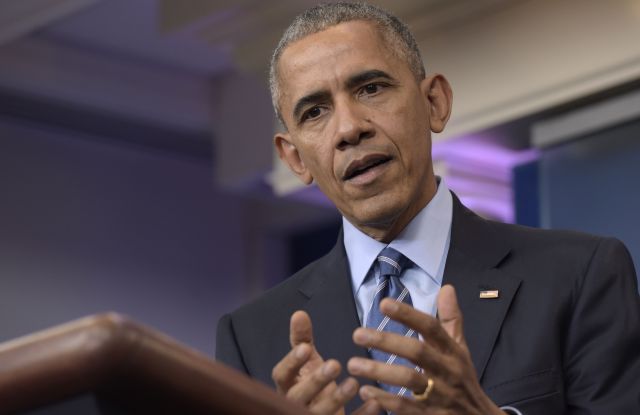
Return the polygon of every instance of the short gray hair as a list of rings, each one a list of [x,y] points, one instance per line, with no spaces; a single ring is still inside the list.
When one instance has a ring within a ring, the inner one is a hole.
[[[280,93],[279,84],[278,63],[283,52],[291,43],[341,23],[358,20],[362,20],[374,23],[382,35],[386,42],[390,43],[391,51],[398,51],[399,57],[405,59],[410,69],[418,81],[425,79],[425,68],[416,42],[407,25],[395,16],[379,7],[364,3],[337,2],[318,5],[307,10],[296,17],[284,33],[273,53],[270,64],[269,83],[274,109],[278,118],[282,124],[286,128],[279,106]]]

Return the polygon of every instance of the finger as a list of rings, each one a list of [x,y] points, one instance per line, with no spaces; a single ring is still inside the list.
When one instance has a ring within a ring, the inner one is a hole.
[[[352,412],[352,415],[378,415],[382,410],[382,408],[377,401],[373,400],[368,400],[354,412]]]
[[[357,394],[359,383],[353,378],[347,378],[328,395],[320,399],[309,408],[311,412],[318,414],[334,414],[338,411],[343,408],[345,404],[353,398]]]
[[[424,342],[417,339],[389,332],[380,332],[372,329],[364,328],[357,328],[353,334],[353,341],[359,346],[378,349],[407,359],[420,367],[428,369],[432,373],[441,373],[447,371],[448,366],[452,363],[450,357],[429,346]]]
[[[284,394],[294,385],[299,372],[303,365],[307,362],[311,355],[312,347],[307,344],[300,344],[294,348],[281,360],[275,366],[272,371],[272,378],[278,391]]]
[[[287,398],[300,403],[306,406],[308,404],[322,392],[324,388],[333,382],[337,378],[341,371],[340,364],[335,360],[329,360],[322,365],[303,378],[299,379],[298,383],[291,387],[287,393]]]
[[[387,410],[397,413],[407,413],[407,407],[412,408],[423,408],[419,410],[424,410],[425,403],[431,411],[445,408],[449,410],[445,413],[465,414],[476,413],[468,401],[464,399],[460,399],[460,393],[456,389],[437,377],[430,377],[434,383],[433,389],[426,400],[418,401],[409,395],[399,396],[388,392],[380,388],[369,386],[363,386],[360,390],[360,395],[362,399],[374,399],[379,402]],[[426,389],[426,381],[424,386],[414,392],[421,395]],[[405,401],[410,401],[414,405],[408,405]],[[401,412],[398,408],[403,408]]]
[[[311,346],[311,352],[308,360],[308,364],[303,367],[300,372],[300,375],[304,375],[318,368],[324,361],[313,344],[313,333],[311,320],[309,316],[306,312],[299,310],[292,314],[290,321],[290,343],[293,348],[302,344],[307,344]]]
[[[290,343],[292,347],[302,343],[307,343],[313,345],[313,335],[311,319],[307,313],[301,310],[299,310],[292,314],[290,321]]]
[[[443,351],[449,351],[451,348],[451,339],[445,330],[443,329],[439,320],[415,309],[411,306],[402,302],[398,302],[386,297],[380,304],[380,309],[382,313],[412,329],[420,333],[427,343],[436,347]]]
[[[382,383],[393,385],[402,386],[413,391],[423,391],[426,387],[427,381],[424,375],[420,372],[412,368],[402,365],[392,365],[370,359],[354,357],[349,360],[347,366],[349,373],[354,376],[359,376],[378,381]]]
[[[450,285],[445,285],[440,290],[437,301],[438,317],[442,326],[449,336],[459,344],[464,344],[463,325],[463,317],[457,301],[457,298],[454,287]]]
[[[409,415],[416,414],[429,414],[433,413],[422,405],[410,399],[393,394],[372,386],[361,386],[359,393],[362,400],[375,400],[384,410],[395,413],[400,413]]]

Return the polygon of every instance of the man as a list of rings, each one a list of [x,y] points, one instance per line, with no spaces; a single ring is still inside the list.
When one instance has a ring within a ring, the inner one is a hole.
[[[275,109],[287,130],[273,139],[281,158],[306,185],[315,182],[343,214],[343,230],[334,249],[249,305],[223,317],[218,326],[217,355],[220,360],[262,381],[273,382],[280,392],[318,413],[331,414],[345,410],[365,414],[386,410],[395,413],[522,414],[640,414],[640,308],[633,265],[626,249],[616,240],[568,232],[537,230],[485,221],[466,209],[434,175],[431,160],[431,132],[442,132],[451,112],[452,94],[447,80],[439,74],[425,76],[419,51],[408,29],[392,15],[370,5],[338,3],[314,7],[296,18],[283,37],[272,59],[271,86]]]

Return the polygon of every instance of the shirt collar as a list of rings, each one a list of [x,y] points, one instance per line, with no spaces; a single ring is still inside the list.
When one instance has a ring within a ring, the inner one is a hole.
[[[442,276],[437,274],[443,260],[444,260],[451,229],[453,204],[452,197],[444,181],[440,179],[436,194],[428,204],[418,213],[401,233],[388,245],[399,251],[424,271],[437,283],[441,284]],[[349,263],[354,291],[362,284],[379,252],[387,245],[372,238],[362,232],[343,217],[344,243]]]

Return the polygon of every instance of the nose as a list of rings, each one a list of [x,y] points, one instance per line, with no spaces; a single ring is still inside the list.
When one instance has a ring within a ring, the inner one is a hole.
[[[346,100],[336,104],[335,112],[336,126],[336,148],[343,149],[352,145],[356,145],[362,140],[373,136],[374,132],[373,126],[367,116],[366,109],[362,108],[357,102]]]

